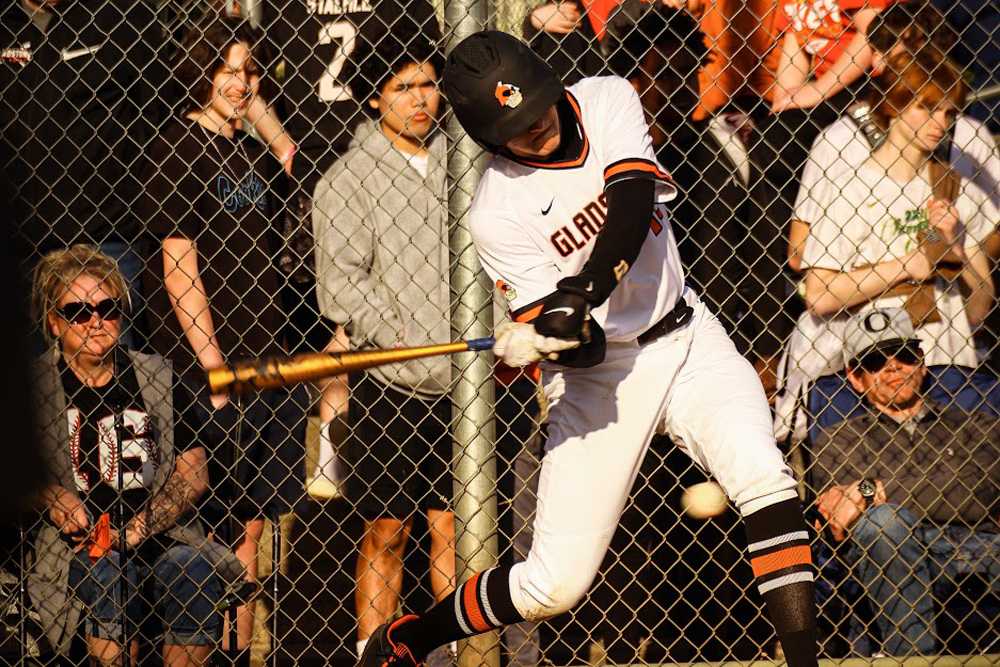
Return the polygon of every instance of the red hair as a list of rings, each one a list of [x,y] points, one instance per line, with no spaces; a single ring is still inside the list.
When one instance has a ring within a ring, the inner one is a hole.
[[[946,99],[957,109],[963,108],[968,91],[959,69],[949,60],[925,50],[914,55],[903,54],[891,60],[882,77],[882,87],[885,93],[872,107],[872,114],[883,129],[887,129],[890,121],[898,116],[912,103],[919,100],[932,109]]]

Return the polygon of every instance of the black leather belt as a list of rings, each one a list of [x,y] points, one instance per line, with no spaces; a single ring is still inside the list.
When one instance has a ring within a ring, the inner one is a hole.
[[[680,328],[689,322],[693,315],[693,308],[687,304],[683,297],[678,300],[674,308],[665,316],[661,320],[654,324],[646,331],[637,337],[636,341],[640,346],[644,346]]]

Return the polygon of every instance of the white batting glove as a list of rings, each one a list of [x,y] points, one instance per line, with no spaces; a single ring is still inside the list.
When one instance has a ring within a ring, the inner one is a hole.
[[[581,341],[576,340],[569,340],[543,336],[537,333],[534,326],[529,323],[520,323],[506,322],[497,327],[494,334],[496,341],[493,348],[494,354],[510,367],[522,367],[546,358],[554,361],[561,351],[578,347]]]

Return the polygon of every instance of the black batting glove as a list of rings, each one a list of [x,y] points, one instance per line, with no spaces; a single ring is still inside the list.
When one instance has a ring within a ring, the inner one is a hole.
[[[536,332],[544,336],[581,341],[586,344],[590,339],[589,323],[590,317],[590,305],[582,296],[560,289],[548,296],[543,303],[541,313],[533,322]]]

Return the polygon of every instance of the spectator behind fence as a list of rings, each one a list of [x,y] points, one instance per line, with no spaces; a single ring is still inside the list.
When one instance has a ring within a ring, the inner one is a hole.
[[[436,129],[441,105],[437,81],[444,60],[431,43],[403,33],[386,36],[361,68],[353,90],[364,98],[373,118],[358,127],[350,149],[318,182],[314,197],[313,222],[317,244],[318,298],[325,317],[345,324],[354,349],[426,345],[450,338],[450,294],[445,135]],[[451,425],[451,363],[445,356],[374,369],[352,378],[349,412],[353,432],[343,453],[348,495],[366,522],[357,565],[358,656],[374,630],[397,613],[403,577],[403,556],[415,513],[426,511],[430,541],[430,580],[436,601],[453,591],[455,572]]]
[[[152,264],[146,275],[155,350],[173,360],[179,370],[195,373],[203,381],[202,371],[227,363],[282,352],[277,339],[285,317],[275,299],[282,281],[273,260],[277,244],[276,223],[281,214],[281,167],[258,142],[242,132],[242,118],[255,96],[258,73],[253,55],[259,34],[239,20],[210,17],[186,34],[175,73],[187,95],[183,115],[170,121],[153,147],[151,172],[141,210],[152,232],[162,241],[162,259]],[[261,517],[285,513],[301,494],[308,391],[302,386],[266,392],[231,403],[225,395],[210,398],[230,438],[216,460],[229,474],[213,488],[231,514],[213,529],[236,547],[237,554],[255,577],[257,542],[264,526]],[[239,614],[239,647],[249,646],[252,628],[252,608],[242,607]],[[229,525],[234,516],[241,528]]]
[[[280,54],[274,67],[282,72],[281,90],[286,128],[298,146],[292,165],[294,187],[290,204],[282,221],[283,248],[278,263],[288,279],[281,296],[289,317],[284,336],[291,351],[325,349],[333,353],[347,348],[348,337],[341,327],[322,316],[316,293],[316,275],[311,217],[312,197],[316,184],[333,162],[347,151],[355,128],[367,117],[362,108],[367,101],[357,88],[367,90],[370,86],[358,68],[371,57],[373,48],[385,35],[402,34],[432,42],[439,40],[442,33],[432,3],[425,0],[378,0],[374,2],[339,3],[298,0],[280,0],[264,3],[264,24],[268,39]],[[323,394],[318,408],[321,422],[318,460],[307,485],[310,494],[321,499],[339,494],[337,462],[333,432],[344,434],[348,393],[347,383],[338,377],[323,383]]]
[[[622,0],[559,0],[534,5],[523,20],[522,31],[526,41],[557,73],[569,86],[584,77],[607,74],[608,62],[620,56],[617,47],[627,31],[625,22],[619,14],[619,7],[633,4]],[[700,17],[706,12],[703,0],[659,0],[642,4],[689,11],[694,16]],[[614,29],[619,33],[616,40],[606,40],[613,23],[619,24]],[[656,38],[656,33],[642,33],[635,36],[648,40]],[[624,13],[634,19],[638,13],[633,8]],[[620,65],[611,69],[620,71]]]
[[[874,301],[881,305],[904,305],[925,344],[929,364],[955,364],[974,367],[979,363],[971,339],[972,327],[978,326],[995,303],[988,261],[981,245],[1000,218],[986,194],[966,180],[954,193],[948,183],[959,178],[950,168],[931,158],[962,103],[966,91],[959,72],[949,63],[920,55],[898,71],[891,70],[885,97],[873,109],[874,117],[887,134],[884,142],[857,170],[822,180],[818,200],[823,216],[811,226],[802,262],[808,269],[805,280],[805,300],[813,315],[837,316],[842,310]]]
[[[783,361],[784,393],[777,408],[776,427],[779,437],[792,431],[798,440],[805,436],[804,416],[796,409],[813,379],[841,369],[841,340],[848,312],[873,306],[906,306],[922,340],[928,365],[957,365],[975,368],[980,364],[972,335],[994,305],[994,290],[983,242],[995,227],[1000,216],[986,194],[931,157],[964,99],[964,86],[956,68],[925,52],[898,71],[891,67],[887,72],[886,94],[872,110],[887,139],[857,169],[821,179],[812,192],[812,204],[819,217],[811,222],[803,256],[804,294],[809,314],[800,318]]]
[[[864,400],[866,409],[832,428],[822,430],[814,445],[815,461],[811,475],[818,493],[817,508],[826,522],[825,536],[846,549],[845,558],[873,604],[884,653],[889,655],[934,654],[944,648],[935,630],[935,593],[943,585],[956,587],[958,578],[973,573],[984,573],[993,592],[1000,591],[1000,424],[994,416],[928,401],[920,389],[927,371],[923,351],[909,316],[903,308],[881,308],[855,315],[848,324],[843,351],[849,383]]]
[[[10,0],[0,12],[0,166],[2,178],[16,185],[6,213],[17,259],[32,265],[47,251],[80,242],[94,243],[118,261],[132,295],[134,314],[141,304],[139,281],[148,250],[140,241],[143,225],[132,209],[142,187],[136,175],[141,172],[149,144],[164,113],[157,88],[167,77],[156,53],[162,41],[151,9],[143,2],[108,2],[104,0]],[[133,348],[139,343],[131,326],[125,330],[126,343]]]
[[[692,120],[692,113],[699,103],[699,76],[710,54],[697,21],[688,12],[648,5],[637,0],[627,0],[608,26],[611,69],[631,81],[651,122],[650,131],[659,162],[664,165],[685,196],[671,205],[675,219],[684,222],[676,228],[680,256],[688,268],[688,281],[722,320],[741,353],[752,358],[770,396],[773,391],[773,379],[767,383],[767,359],[777,356],[777,346],[763,349],[757,344],[771,319],[758,311],[756,300],[765,287],[745,270],[758,259],[747,239],[747,191],[749,172],[745,136],[750,120],[735,107],[702,120]]]
[[[874,80],[868,95],[854,104],[835,122],[824,128],[813,144],[803,171],[789,231],[788,257],[791,268],[799,271],[803,246],[808,235],[809,221],[817,219],[820,214],[815,208],[812,192],[823,177],[832,178],[841,172],[855,169],[867,159],[884,138],[884,133],[872,115],[872,106],[878,103],[882,93],[883,78]],[[931,5],[914,2],[896,3],[877,15],[868,28],[868,37],[879,72],[884,71],[887,62],[908,63],[914,54],[926,50],[939,53],[943,56],[951,50],[956,36],[942,22],[942,17]],[[935,151],[944,155],[958,175],[970,181],[990,197],[994,206],[1000,206],[1000,151],[986,124],[960,112]]]
[[[775,16],[775,49],[780,50],[770,114],[760,119],[750,143],[751,177],[751,231],[759,259],[749,270],[765,287],[758,299],[757,308],[771,319],[769,337],[762,342],[776,352],[793,326],[791,320],[797,313],[787,311],[786,302],[793,291],[783,272],[785,255],[784,232],[788,227],[800,175],[811,144],[820,130],[840,116],[854,99],[872,63],[872,55],[864,32],[872,19],[894,0],[809,0],[805,2],[780,3]]]
[[[199,429],[203,421],[195,399],[164,358],[124,350],[120,345],[121,320],[129,306],[127,285],[114,260],[90,246],[80,245],[45,255],[36,269],[33,298],[36,314],[53,347],[35,361],[34,390],[39,419],[37,439],[52,476],[42,498],[49,522],[38,531],[28,589],[49,640],[60,655],[67,655],[82,612],[88,619],[86,633],[91,659],[111,665],[120,655],[123,617],[127,622],[134,660],[138,630],[152,612],[163,634],[165,664],[204,664],[220,635],[222,620],[216,608],[227,586],[241,581],[244,569],[232,553],[206,540],[202,525],[192,516],[195,503],[208,487],[206,447]],[[119,567],[123,566],[132,589],[124,610]],[[128,553],[122,563],[120,530]]]

